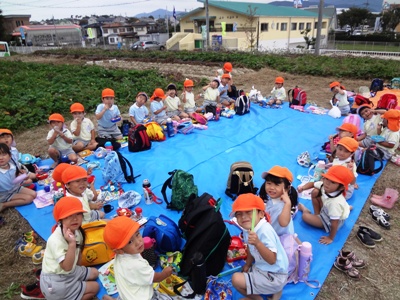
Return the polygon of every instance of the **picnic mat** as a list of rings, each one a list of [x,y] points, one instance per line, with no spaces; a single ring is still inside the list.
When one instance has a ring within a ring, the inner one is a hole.
[[[254,184],[259,188],[263,182],[261,173],[276,165],[286,166],[292,171],[295,179],[293,184],[296,188],[301,182],[295,178],[300,175],[307,175],[308,169],[297,164],[296,157],[304,151],[308,151],[314,159],[318,156],[321,146],[341,123],[343,118],[337,119],[327,116],[301,112],[290,109],[285,105],[280,109],[263,108],[256,105],[252,105],[250,114],[234,117],[230,119],[221,117],[218,122],[210,121],[208,130],[196,130],[188,135],[177,134],[163,142],[153,142],[151,150],[137,153],[130,153],[125,147],[119,151],[129,159],[133,166],[135,176],[140,174],[135,184],[122,184],[124,191],[134,190],[142,194],[142,179],[149,179],[154,193],[161,198],[161,186],[169,176],[168,172],[178,168],[193,174],[201,196],[204,191],[223,200],[221,211],[224,218],[228,220],[233,201],[224,193],[231,163],[238,161],[247,161],[251,163],[255,172]],[[323,230],[312,227],[301,221],[301,212],[298,212],[294,219],[295,230],[301,240],[311,242],[313,249],[313,258],[309,279],[317,280],[322,284],[327,276],[339,251],[343,246],[363,207],[375,182],[380,174],[372,176],[359,176],[357,180],[359,188],[348,202],[353,208],[345,224],[338,232],[333,243],[326,246],[318,243],[319,238],[326,234]],[[46,241],[51,233],[51,228],[54,223],[52,212],[53,205],[38,209],[33,204],[17,208],[21,215],[28,220],[34,230]],[[302,299],[314,299],[320,289],[312,289],[302,282],[297,284],[288,284],[284,289],[282,299],[297,299],[300,294]],[[180,217],[180,213],[166,209],[165,203],[146,205],[143,198],[139,204],[145,217],[165,214],[177,222]],[[94,170],[96,178],[95,185],[97,189],[104,184],[100,170]],[[239,235],[239,230],[233,226],[228,225],[231,235]],[[113,216],[117,207],[117,201],[113,201],[114,210],[106,215],[109,219]],[[311,200],[300,199],[301,203],[312,209]],[[99,160],[92,155],[84,159],[90,161]],[[102,288],[97,297],[104,295],[106,289]],[[239,293],[234,291],[234,299],[240,299]],[[223,280],[228,280],[231,276],[225,276]],[[100,159],[102,165],[105,159]]]

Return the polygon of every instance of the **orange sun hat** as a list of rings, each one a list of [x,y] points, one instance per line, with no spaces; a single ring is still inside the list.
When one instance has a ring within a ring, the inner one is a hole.
[[[120,249],[126,246],[133,235],[139,229],[140,225],[132,219],[125,216],[117,216],[108,222],[105,227],[103,235],[104,240],[107,245],[113,250]]]
[[[156,88],[153,93],[153,94],[150,99],[152,101],[157,98],[160,98],[164,100],[166,97],[165,93],[164,93],[163,89],[159,88]]]
[[[275,83],[282,84],[284,83],[284,78],[282,77],[276,77],[275,82]]]
[[[358,149],[359,145],[357,141],[353,138],[349,137],[344,137],[339,140],[338,145],[342,145],[344,147],[349,151],[351,152],[355,152]]]
[[[103,90],[102,93],[102,98],[109,97],[115,97],[115,93],[114,90],[110,89],[111,88],[107,88]]]
[[[358,128],[354,124],[348,123],[343,123],[342,125],[336,128],[336,130],[340,130],[349,132],[353,134],[353,137],[355,137],[357,136]]]
[[[82,167],[74,165],[68,165],[70,166],[63,171],[61,176],[62,180],[63,183],[66,184],[73,181],[86,178],[88,177],[87,171]]]
[[[392,131],[399,131],[400,112],[399,110],[394,109],[390,109],[382,115],[380,116],[383,118],[387,120],[388,122],[388,128]]]
[[[55,114],[51,114],[48,119],[48,122],[55,121],[61,122],[63,123],[65,122],[64,118],[61,114],[57,113],[53,113]]]
[[[84,106],[80,103],[73,103],[70,107],[70,111],[71,113],[78,112],[83,112],[85,111]]]
[[[233,68],[232,64],[230,62],[226,62],[223,67],[223,69],[224,69],[228,72],[232,72]]]
[[[57,201],[54,207],[53,212],[54,219],[58,222],[61,220],[78,213],[86,213],[86,212],[83,208],[82,203],[80,200],[75,197],[62,197],[61,199]]]
[[[348,189],[348,185],[354,180],[354,175],[352,171],[346,167],[344,166],[339,165],[335,165],[335,166],[330,167],[327,172],[327,173],[321,175],[324,177],[334,182],[342,184],[345,188],[346,191]]]
[[[232,206],[232,210],[230,214],[232,218],[236,212],[241,211],[250,211],[254,209],[255,209],[263,211],[265,210],[265,205],[263,200],[258,196],[250,193],[245,193],[247,194],[242,194],[237,197]]]
[[[264,179],[266,178],[268,174],[274,175],[274,176],[282,178],[286,178],[291,184],[293,181],[293,175],[288,168],[279,166],[273,166],[269,171],[263,172],[261,177]]]

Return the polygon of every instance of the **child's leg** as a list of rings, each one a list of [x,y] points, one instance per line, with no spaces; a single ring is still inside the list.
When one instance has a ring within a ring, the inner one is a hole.
[[[271,105],[275,104],[276,100],[276,99],[271,97],[269,101],[268,100],[267,105]]]
[[[323,205],[322,202],[321,198],[320,191],[319,189],[314,188],[311,194],[311,196],[314,212],[315,215],[319,215],[321,211]]]
[[[298,209],[303,212],[302,218],[304,222],[305,222],[310,225],[319,228],[324,228],[323,224],[319,216],[317,215],[312,214],[310,210],[307,208],[301,203],[298,205]]]
[[[68,158],[70,161],[75,163],[75,165],[78,161],[78,157],[76,153],[70,153],[68,156]]]
[[[48,149],[48,153],[51,159],[53,159],[54,163],[52,166],[52,168],[53,168],[58,165],[60,157],[60,153],[59,152],[56,148],[52,147],[51,147]]]
[[[89,275],[86,282],[86,287],[84,295],[83,294],[82,300],[86,300],[93,299],[97,294],[100,288],[98,283],[95,281],[97,278],[99,274],[98,270],[94,268],[89,268]]]
[[[247,290],[245,277],[244,273],[241,273],[237,272],[232,275],[232,284],[236,289],[239,293],[246,297],[240,299],[263,299],[261,296],[257,295],[247,295]]]
[[[187,113],[183,112],[182,111],[179,115],[179,118],[183,119],[184,118],[188,118],[189,116]]]
[[[278,99],[278,101],[277,99],[275,103],[278,105],[281,105],[282,103],[282,101]]]
[[[86,149],[94,151],[92,150],[96,150],[98,143],[96,141],[92,141],[87,145]]]
[[[77,143],[72,146],[72,148],[75,152],[79,152],[84,150],[85,146],[84,148],[84,143],[82,141],[78,141]]]
[[[8,208],[13,207],[26,205],[32,203],[36,196],[36,192],[30,189],[26,188],[22,188],[19,193],[14,194],[8,202],[0,203],[0,212],[5,209]]]

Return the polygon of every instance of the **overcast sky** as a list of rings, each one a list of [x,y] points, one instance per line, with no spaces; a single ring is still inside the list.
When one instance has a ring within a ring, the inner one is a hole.
[[[0,0],[0,8],[3,12],[3,15],[28,14],[31,15],[31,21],[39,21],[43,19],[50,19],[54,16],[55,19],[68,18],[74,15],[89,16],[93,14],[98,15],[110,15],[110,14],[126,16],[132,16],[141,13],[151,12],[160,8],[167,9],[172,12],[174,6],[177,11],[189,11],[195,8],[202,7],[202,3],[192,0],[155,1],[151,0],[75,0]],[[239,2],[257,2],[268,3],[274,0],[243,0]]]

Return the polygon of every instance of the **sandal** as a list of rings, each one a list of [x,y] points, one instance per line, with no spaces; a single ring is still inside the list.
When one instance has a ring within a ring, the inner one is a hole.
[[[383,216],[378,213],[380,212],[373,212],[372,217],[373,220],[379,225],[388,230],[390,229],[390,224]]]
[[[365,266],[365,261],[356,257],[354,252],[352,251],[346,251],[340,250],[339,252],[339,256],[344,259],[348,259],[351,263],[353,267],[358,268],[364,268]]]
[[[367,227],[363,226],[359,226],[359,231],[360,231],[370,236],[371,239],[376,242],[379,242],[383,240],[382,236],[378,233]]]
[[[37,246],[36,244],[32,243],[28,243],[25,245],[21,245],[18,250],[20,255],[24,257],[31,257],[36,253],[42,250],[42,246]]]
[[[400,166],[400,155],[393,155],[390,160],[391,162],[398,166]]]
[[[390,220],[390,215],[387,213],[382,209],[381,208],[374,205],[370,205],[369,210],[369,214],[371,214],[372,215],[375,211],[377,215],[378,214],[382,216],[388,221]]]
[[[357,237],[360,242],[365,246],[369,248],[375,248],[375,244],[374,240],[370,237],[371,236],[360,229],[359,230],[357,233]]]
[[[360,278],[360,274],[358,270],[352,266],[352,264],[348,259],[340,257],[337,257],[336,261],[334,263],[334,267],[341,271],[345,273],[351,278],[357,280],[361,279]]]

